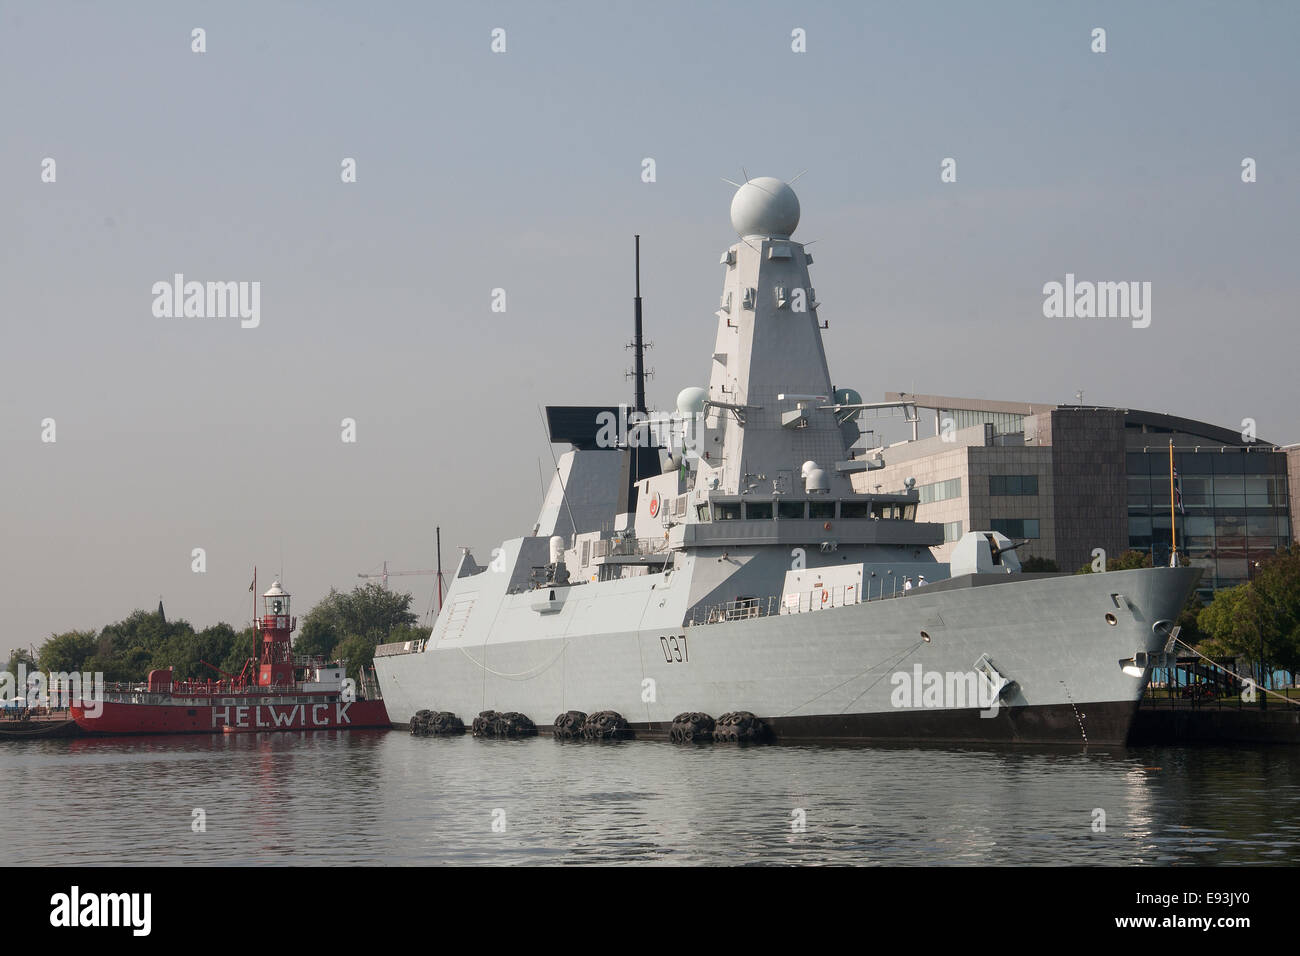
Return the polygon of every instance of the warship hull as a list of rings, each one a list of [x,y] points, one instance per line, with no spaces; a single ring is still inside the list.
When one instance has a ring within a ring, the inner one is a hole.
[[[483,711],[514,712],[566,734],[579,713],[602,715],[581,729],[598,733],[611,710],[639,731],[670,732],[679,714],[730,715],[722,736],[749,739],[753,714],[779,739],[984,741],[1123,744],[1153,666],[1151,655],[1164,652],[1200,569],[1172,567],[1082,574],[1023,574],[1017,543],[996,529],[960,531],[920,519],[939,493],[909,477],[891,491],[870,477],[888,462],[911,460],[907,446],[866,447],[868,418],[901,411],[919,443],[917,407],[907,400],[867,403],[856,390],[833,385],[823,339],[828,330],[808,269],[813,257],[793,238],[801,208],[788,182],[748,175],[731,200],[731,222],[737,236],[718,260],[724,274],[706,386],[682,388],[672,410],[648,412],[645,392],[639,266],[635,306],[636,401],[632,407],[549,406],[544,417],[552,445],[567,443],[531,534],[503,542],[484,567],[466,549],[428,640],[377,647],[374,663],[392,719],[406,725],[421,711],[453,712],[467,723]],[[693,735],[696,721],[685,717],[675,736]],[[995,440],[992,424],[978,431],[982,445]],[[935,447],[950,443],[936,421]],[[952,539],[946,563],[935,556]]]
[[[679,712],[750,711],[765,721],[778,739],[1124,744],[1151,669],[1132,665],[1137,655],[1163,651],[1171,624],[1200,575],[1198,569],[1173,568],[1061,576],[968,575],[899,596],[805,613],[781,614],[692,626],[669,624],[675,583],[658,574],[574,588],[558,609],[539,606],[537,591],[493,598],[494,621],[477,636],[456,636],[450,614],[425,646],[396,646],[374,660],[390,715],[399,726],[420,709],[451,710],[466,719],[484,710],[522,711],[544,730],[565,710],[615,710],[639,731],[665,732]],[[982,659],[1015,684],[991,705],[969,677]],[[599,622],[610,619],[642,621],[636,631],[606,631]],[[463,630],[472,630],[473,612],[462,593]]]

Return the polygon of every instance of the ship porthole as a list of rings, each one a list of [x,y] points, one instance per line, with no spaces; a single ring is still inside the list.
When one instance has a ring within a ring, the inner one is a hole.
[[[1111,626],[1117,626],[1118,622],[1116,616],[1112,613],[1108,612],[1105,616],[1106,622]]]
[[[931,643],[931,637],[926,631],[922,630],[920,633],[922,640],[927,643]]]

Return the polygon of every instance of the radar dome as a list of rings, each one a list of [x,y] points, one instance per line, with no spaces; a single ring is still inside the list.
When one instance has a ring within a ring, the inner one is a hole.
[[[705,402],[707,398],[707,389],[700,387],[687,387],[679,392],[676,401],[678,413],[685,416],[698,414],[703,411]]]
[[[857,405],[863,402],[861,394],[855,390],[850,388],[835,389],[834,400],[837,405]],[[849,409],[837,413],[837,419],[841,424],[858,419],[862,413],[862,409]]]
[[[730,214],[733,227],[741,237],[756,236],[784,239],[789,238],[797,226],[800,218],[800,206],[797,198],[790,186],[780,180],[770,177],[759,177],[748,181],[737,190],[731,205]]]

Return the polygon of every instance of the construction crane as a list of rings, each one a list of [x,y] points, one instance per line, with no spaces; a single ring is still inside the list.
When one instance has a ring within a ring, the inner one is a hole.
[[[359,578],[367,579],[380,578],[383,588],[388,589],[388,577],[393,576],[417,575],[430,574],[439,574],[438,570],[434,569],[425,569],[394,571],[388,571],[387,564],[385,560],[382,572],[377,574],[371,573],[357,573]]]
[[[421,569],[397,571],[388,571],[387,562],[383,562],[381,573],[358,573],[358,578],[369,579],[379,578],[384,589],[387,590],[389,576],[421,575],[430,574],[437,575],[437,590],[438,610],[441,612],[444,589],[444,578],[442,568],[440,542],[440,527],[436,528],[437,569]]]

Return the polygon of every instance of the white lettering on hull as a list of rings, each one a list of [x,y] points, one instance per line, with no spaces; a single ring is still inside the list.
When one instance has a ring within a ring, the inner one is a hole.
[[[302,704],[286,706],[266,705],[212,707],[212,728],[218,728],[224,725],[237,729],[279,728],[290,729],[311,726],[322,727],[350,725],[351,719],[348,713],[352,702],[338,702],[333,704],[333,714],[331,718],[331,704],[312,704],[308,712],[308,705]]]

